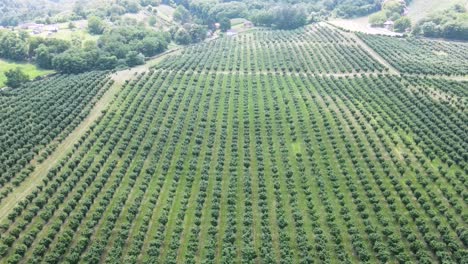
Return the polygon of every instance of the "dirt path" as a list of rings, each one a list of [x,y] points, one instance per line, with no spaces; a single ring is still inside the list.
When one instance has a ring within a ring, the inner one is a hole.
[[[366,17],[362,17],[351,19],[345,19],[337,18],[330,21],[327,23],[331,24],[336,27],[342,28],[348,30],[361,32],[369,34],[377,34],[391,36],[401,36],[402,34],[391,31],[384,28],[376,27],[371,27],[368,21],[369,20],[369,16],[364,16]]]
[[[294,76],[300,76],[323,77],[344,77],[367,76],[371,76],[381,74],[389,74],[384,72],[359,72],[337,73],[325,73],[303,72],[295,72],[287,71],[285,72],[268,70],[250,71],[246,72],[242,71],[229,71],[207,70],[203,70],[198,72],[201,74],[233,74],[245,76],[252,75],[269,75]]]
[[[403,76],[415,77],[426,78],[443,79],[457,81],[468,81],[468,75],[456,75],[452,76],[446,75],[433,75],[415,74],[403,74]]]
[[[109,77],[115,82],[95,104],[86,118],[63,140],[46,160],[39,164],[35,164],[35,170],[18,187],[10,186],[14,189],[0,203],[0,224],[16,205],[20,201],[26,197],[36,186],[40,184],[47,174],[50,169],[57,165],[59,161],[69,153],[73,149],[74,145],[85,133],[92,124],[102,115],[102,111],[106,109],[116,95],[127,80],[131,80],[135,76],[148,70],[169,55],[173,55],[177,54],[182,50],[179,48],[175,48],[150,59],[143,65],[128,69],[115,72]]]
[[[356,43],[360,46],[367,52],[376,60],[383,65],[389,69],[389,74],[400,74],[398,70],[394,68],[391,64],[382,57],[357,36],[355,33],[351,32],[346,32],[332,24],[328,23],[322,23],[322,25],[327,26],[330,28],[340,31],[340,33],[356,41]]]
[[[92,124],[102,115],[102,111],[106,109],[109,104],[122,86],[121,84],[124,82],[123,78],[113,78],[116,76],[122,76],[122,74],[116,73],[111,76],[115,82],[104,94],[99,101],[97,101],[87,117],[62,141],[51,155],[43,162],[36,165],[34,170],[29,177],[28,177],[6,197],[2,201],[0,204],[0,223],[7,216],[17,203],[26,197],[36,186],[40,184],[42,180],[50,169],[57,165],[59,161],[69,153],[73,149],[74,145],[85,133]]]
[[[375,51],[365,43],[357,36],[354,33],[342,32],[344,34],[355,40],[358,45],[359,45],[375,59],[380,63],[389,69],[389,73],[392,74],[400,74],[398,70],[395,68]]]

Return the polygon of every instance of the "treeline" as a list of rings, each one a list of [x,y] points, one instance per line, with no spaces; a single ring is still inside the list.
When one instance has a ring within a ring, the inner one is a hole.
[[[334,10],[337,16],[341,17],[348,18],[363,16],[370,14],[379,10],[381,6],[382,0],[338,0],[336,1],[325,1],[326,8],[329,10]]]
[[[308,17],[304,9],[297,6],[291,6],[283,5],[272,8],[271,10],[259,11],[251,15],[250,19],[257,25],[271,27],[281,29],[293,29],[298,28],[307,24],[308,22]]]
[[[250,20],[256,25],[282,29],[292,29],[300,27],[310,22],[326,19],[333,13],[340,17],[356,17],[366,15],[380,9],[381,0],[311,0],[307,1],[301,0],[256,0],[228,1],[206,0],[174,0],[172,1],[162,1],[180,5],[187,9],[201,23],[209,26],[226,18],[230,19],[235,18],[245,18]]]
[[[458,4],[447,10],[434,14],[418,22],[415,27],[413,32],[415,35],[419,35],[427,37],[443,38],[461,40],[468,40],[468,15],[467,10],[462,4]]]
[[[403,33],[411,29],[412,24],[410,19],[405,15],[405,10],[407,9],[407,5],[410,1],[409,0],[405,1],[401,0],[387,0],[382,6],[380,11],[374,14],[369,17],[369,22],[372,26],[376,27],[380,27],[384,26],[384,23],[388,21],[394,21],[394,31]]]
[[[149,6],[156,6],[160,4],[161,0],[107,0],[93,1],[89,0],[85,1],[76,1],[70,10],[63,10],[64,5],[69,6],[70,2],[62,3],[67,0],[39,0],[31,1],[9,0],[7,1],[0,1],[0,26],[16,26],[22,22],[31,21],[45,24],[62,23],[82,19],[90,15],[96,15],[110,17],[116,17],[128,13],[136,13]],[[73,11],[71,12],[62,12],[64,11]]]
[[[0,31],[0,58],[8,59],[19,62],[27,61],[34,62],[40,67],[44,69],[53,69],[59,72],[68,73],[78,73],[93,70],[106,70],[121,67],[133,66],[144,63],[146,57],[150,57],[165,51],[171,39],[170,34],[156,31],[137,25],[122,25],[105,30],[100,38],[96,41],[71,41],[49,38],[31,37],[27,33],[23,32]]]

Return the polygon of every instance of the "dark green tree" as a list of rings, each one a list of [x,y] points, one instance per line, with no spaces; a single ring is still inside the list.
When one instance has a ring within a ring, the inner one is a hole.
[[[406,30],[411,28],[411,21],[408,17],[404,16],[396,20],[394,24],[394,30],[397,32],[405,32]]]
[[[22,61],[27,59],[28,53],[27,36],[19,35],[14,32],[4,31],[6,32],[0,32],[0,57],[17,61]]]
[[[190,20],[190,13],[184,6],[180,5],[176,8],[176,9],[173,15],[174,20],[183,24],[189,22]]]
[[[144,55],[135,51],[131,51],[127,54],[126,59],[126,64],[130,67],[131,67],[144,64],[145,63],[145,59]]]
[[[191,40],[189,33],[183,28],[179,28],[181,29],[178,29],[174,36],[174,41],[178,44],[185,45],[190,44]]]
[[[223,17],[220,21],[220,28],[222,32],[226,32],[227,30],[231,29],[231,20],[229,18],[225,17]]]
[[[105,28],[105,25],[102,19],[96,16],[91,16],[88,20],[88,29],[89,33],[98,35],[103,33]]]
[[[43,44],[41,44],[35,51],[36,57],[35,57],[37,65],[41,68],[46,69],[51,69],[52,67],[52,55],[50,52],[48,47]]]
[[[22,84],[27,82],[30,80],[28,75],[23,72],[18,66],[16,69],[12,69],[7,71],[5,74],[5,75],[7,78],[6,85],[9,87],[13,88],[17,88],[21,86]]]

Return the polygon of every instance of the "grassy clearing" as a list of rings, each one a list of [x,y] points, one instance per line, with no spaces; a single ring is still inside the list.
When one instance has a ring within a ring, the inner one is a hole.
[[[12,62],[0,59],[0,87],[4,86],[6,81],[6,77],[4,73],[11,69],[17,68],[18,67],[22,69],[26,74],[28,74],[31,79],[33,79],[37,77],[46,75],[54,73],[54,71],[50,70],[43,70],[32,64],[26,63],[20,63]]]
[[[70,29],[67,28],[63,29],[59,29],[59,31],[54,33],[51,33],[45,32],[35,35],[36,36],[47,38],[53,38],[65,40],[70,41],[74,39],[79,39],[84,42],[85,41],[96,41],[100,37],[98,36],[89,34],[86,29]]]

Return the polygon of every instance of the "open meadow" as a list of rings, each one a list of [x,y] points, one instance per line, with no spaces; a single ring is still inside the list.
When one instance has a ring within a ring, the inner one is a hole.
[[[11,62],[4,60],[0,60],[0,89],[4,86],[7,79],[4,73],[8,71],[9,70],[14,69],[18,67],[24,71],[31,79],[33,79],[37,77],[47,75],[53,73],[53,71],[49,70],[44,70],[38,69],[35,65],[26,63],[21,63]]]

